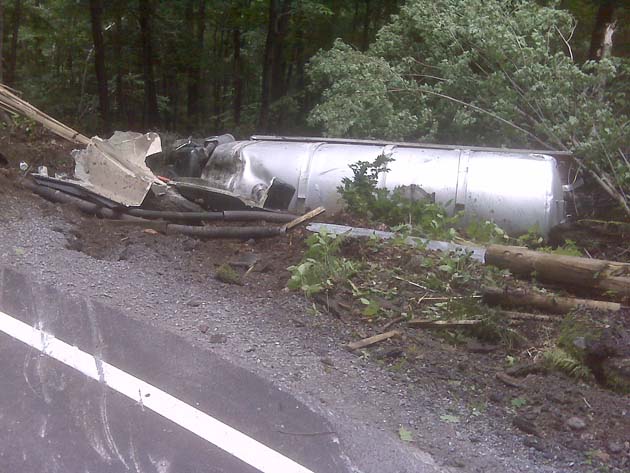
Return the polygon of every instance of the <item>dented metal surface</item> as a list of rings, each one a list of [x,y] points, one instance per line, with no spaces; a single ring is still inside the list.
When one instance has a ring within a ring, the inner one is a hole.
[[[280,139],[225,142],[216,148],[205,165],[201,177],[210,187],[222,189],[248,200],[259,202],[275,178],[296,190],[286,209],[298,213],[321,205],[332,213],[343,208],[337,188],[344,178],[353,176],[349,165],[361,161],[373,161],[380,155],[384,154],[392,158],[388,172],[379,175],[378,186],[392,191],[401,187],[422,189],[452,213],[460,211],[464,213],[464,224],[475,219],[493,221],[512,235],[522,234],[535,227],[546,236],[552,228],[565,220],[565,208],[563,188],[555,159],[549,155],[506,150],[486,150],[446,147],[420,148],[416,145],[390,144],[363,141],[359,143],[284,140]]]

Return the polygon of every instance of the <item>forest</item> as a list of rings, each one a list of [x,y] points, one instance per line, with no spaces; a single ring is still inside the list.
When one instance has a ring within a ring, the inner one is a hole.
[[[212,135],[227,131],[241,138],[253,133],[305,134],[462,144],[542,148],[573,152],[577,164],[629,215],[630,166],[627,161],[629,68],[628,10],[620,0],[534,0],[325,0],[131,0],[0,0],[0,81],[49,114],[82,131],[104,135],[116,129],[172,131],[181,134]]]

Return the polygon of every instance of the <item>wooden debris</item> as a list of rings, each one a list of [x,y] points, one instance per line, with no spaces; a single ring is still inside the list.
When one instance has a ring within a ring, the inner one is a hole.
[[[383,341],[387,340],[391,338],[400,336],[401,332],[397,330],[393,330],[387,332],[370,337],[354,342],[348,344],[346,347],[349,351],[352,351],[370,346]]]
[[[421,328],[437,328],[441,329],[458,328],[463,328],[473,326],[482,323],[482,320],[475,319],[467,320],[443,320],[421,319],[414,319],[407,322],[410,327]]]
[[[497,372],[495,376],[498,380],[502,382],[506,385],[512,387],[518,388],[522,388],[523,386],[519,381],[511,376],[504,372]]]
[[[51,117],[16,95],[12,89],[0,83],[0,108],[10,112],[20,114],[39,123],[46,128],[59,136],[72,142],[86,145],[90,143],[90,139]]]
[[[483,289],[483,299],[487,304],[498,305],[505,307],[532,307],[546,312],[560,314],[568,313],[580,307],[591,309],[609,311],[619,311],[621,308],[621,304],[614,302],[602,301],[558,296],[554,294],[544,294],[525,289],[488,287]]]
[[[547,321],[560,320],[559,318],[541,314],[536,314],[519,312],[509,311],[502,311],[501,315],[511,320],[526,321]]]
[[[289,230],[293,228],[302,223],[312,219],[316,217],[325,211],[325,207],[317,207],[317,208],[295,219],[288,223],[283,227],[285,231]]]
[[[612,292],[624,297],[630,296],[630,264],[610,261],[546,253],[535,251],[520,247],[496,245],[492,245],[487,248],[485,259],[485,263],[509,270],[515,275],[528,276],[535,272],[536,278],[542,281],[549,281],[571,287],[576,287],[596,289],[603,292]]]

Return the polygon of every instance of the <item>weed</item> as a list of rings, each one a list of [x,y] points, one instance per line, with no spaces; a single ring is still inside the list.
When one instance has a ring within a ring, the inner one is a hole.
[[[308,297],[330,289],[337,283],[347,282],[357,271],[357,265],[339,255],[340,247],[344,237],[322,231],[312,235],[306,241],[308,248],[299,264],[287,268],[291,274],[288,284],[289,289],[303,291]]]
[[[242,285],[243,283],[240,276],[231,266],[227,264],[223,264],[217,268],[216,273],[216,278],[220,281],[225,283],[230,284]]]
[[[386,155],[380,155],[373,162],[361,161],[349,166],[353,173],[353,178],[344,178],[341,185],[337,189],[344,201],[348,212],[355,216],[373,223],[382,223],[394,227],[394,231],[400,232],[407,236],[411,235],[443,240],[452,240],[457,234],[455,227],[461,220],[461,213],[451,216],[443,206],[432,202],[432,198],[417,186],[400,187],[391,192],[387,189],[377,187],[379,174],[388,171],[387,165],[393,159]]]
[[[519,397],[515,398],[513,398],[510,403],[513,408],[518,409],[526,405],[527,404],[527,400],[523,398]]]

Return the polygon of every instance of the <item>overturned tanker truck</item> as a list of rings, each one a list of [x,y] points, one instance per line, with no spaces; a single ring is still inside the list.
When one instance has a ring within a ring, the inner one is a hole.
[[[254,136],[250,140],[237,141],[229,134],[197,142],[189,140],[178,144],[169,159],[170,182],[188,199],[204,202],[206,207],[214,209],[257,207],[299,213],[320,206],[332,213],[342,209],[343,203],[337,189],[344,178],[353,176],[349,165],[361,161],[373,162],[380,154],[392,158],[387,171],[379,175],[378,186],[389,190],[402,189],[409,198],[429,198],[447,208],[452,213],[462,211],[464,224],[474,219],[493,221],[511,235],[522,234],[535,227],[544,235],[565,220],[565,189],[556,159],[542,151],[515,150],[356,140]]]

